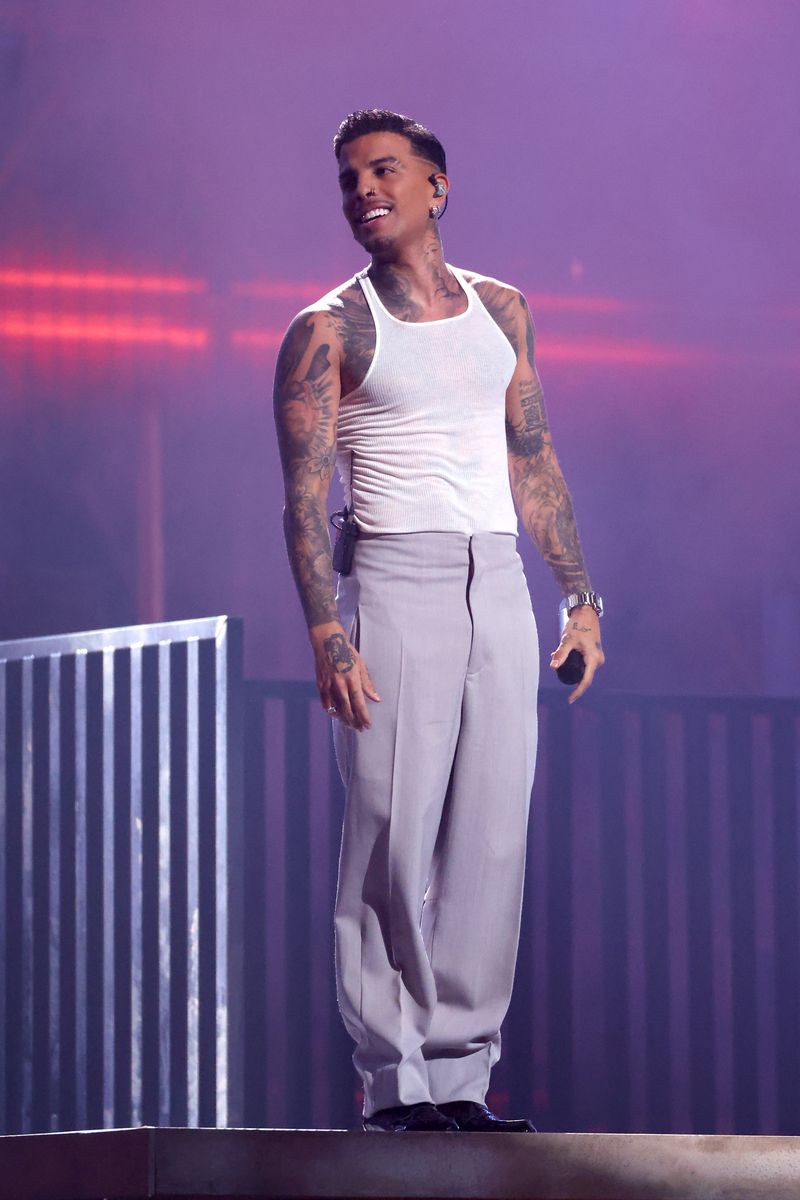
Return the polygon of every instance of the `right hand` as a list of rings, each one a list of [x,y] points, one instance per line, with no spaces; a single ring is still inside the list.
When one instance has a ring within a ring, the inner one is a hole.
[[[332,716],[358,731],[369,729],[371,725],[366,698],[379,703],[380,698],[369,674],[366,664],[360,654],[347,638],[341,623],[331,622],[312,628],[309,632],[315,657],[316,679],[322,707]]]

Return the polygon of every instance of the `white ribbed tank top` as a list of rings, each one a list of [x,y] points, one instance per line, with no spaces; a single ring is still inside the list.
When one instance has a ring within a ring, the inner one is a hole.
[[[505,427],[505,393],[516,366],[514,350],[460,270],[446,264],[467,295],[468,307],[461,315],[428,322],[405,322],[393,316],[383,305],[365,270],[356,274],[375,322],[377,346],[363,383],[340,400],[336,458],[348,505],[352,507],[360,528],[369,533],[456,531],[468,534],[483,531],[517,534],[517,522],[509,481]]]

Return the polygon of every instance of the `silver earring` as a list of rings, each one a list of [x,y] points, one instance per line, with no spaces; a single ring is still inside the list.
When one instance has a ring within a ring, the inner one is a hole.
[[[429,213],[430,217],[435,219],[440,216],[440,210],[439,206],[431,205],[429,209]]]

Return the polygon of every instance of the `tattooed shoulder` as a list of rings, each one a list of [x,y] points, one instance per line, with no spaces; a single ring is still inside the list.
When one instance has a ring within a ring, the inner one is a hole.
[[[515,353],[519,354],[520,344],[524,345],[524,319],[527,305],[524,297],[517,288],[493,278],[470,271],[463,271],[464,276],[475,288],[482,302],[509,341]]]
[[[274,408],[279,447],[287,479],[317,477],[320,483],[327,483],[332,473],[338,405],[337,353],[324,312],[305,310],[292,322],[281,346],[275,371]]]
[[[331,320],[336,331],[341,350],[340,364],[341,376],[341,393],[344,397],[362,383],[370,367],[376,347],[376,335],[374,321],[362,289],[358,282],[354,281],[326,297]]]

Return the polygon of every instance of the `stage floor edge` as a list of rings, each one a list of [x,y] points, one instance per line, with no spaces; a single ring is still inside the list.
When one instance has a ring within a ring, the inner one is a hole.
[[[555,1134],[471,1134],[445,1133],[387,1134],[321,1130],[229,1129],[145,1127],[128,1129],[0,1136],[0,1200],[189,1200],[458,1200],[763,1200],[796,1200],[800,1193],[800,1137],[565,1133]]]

